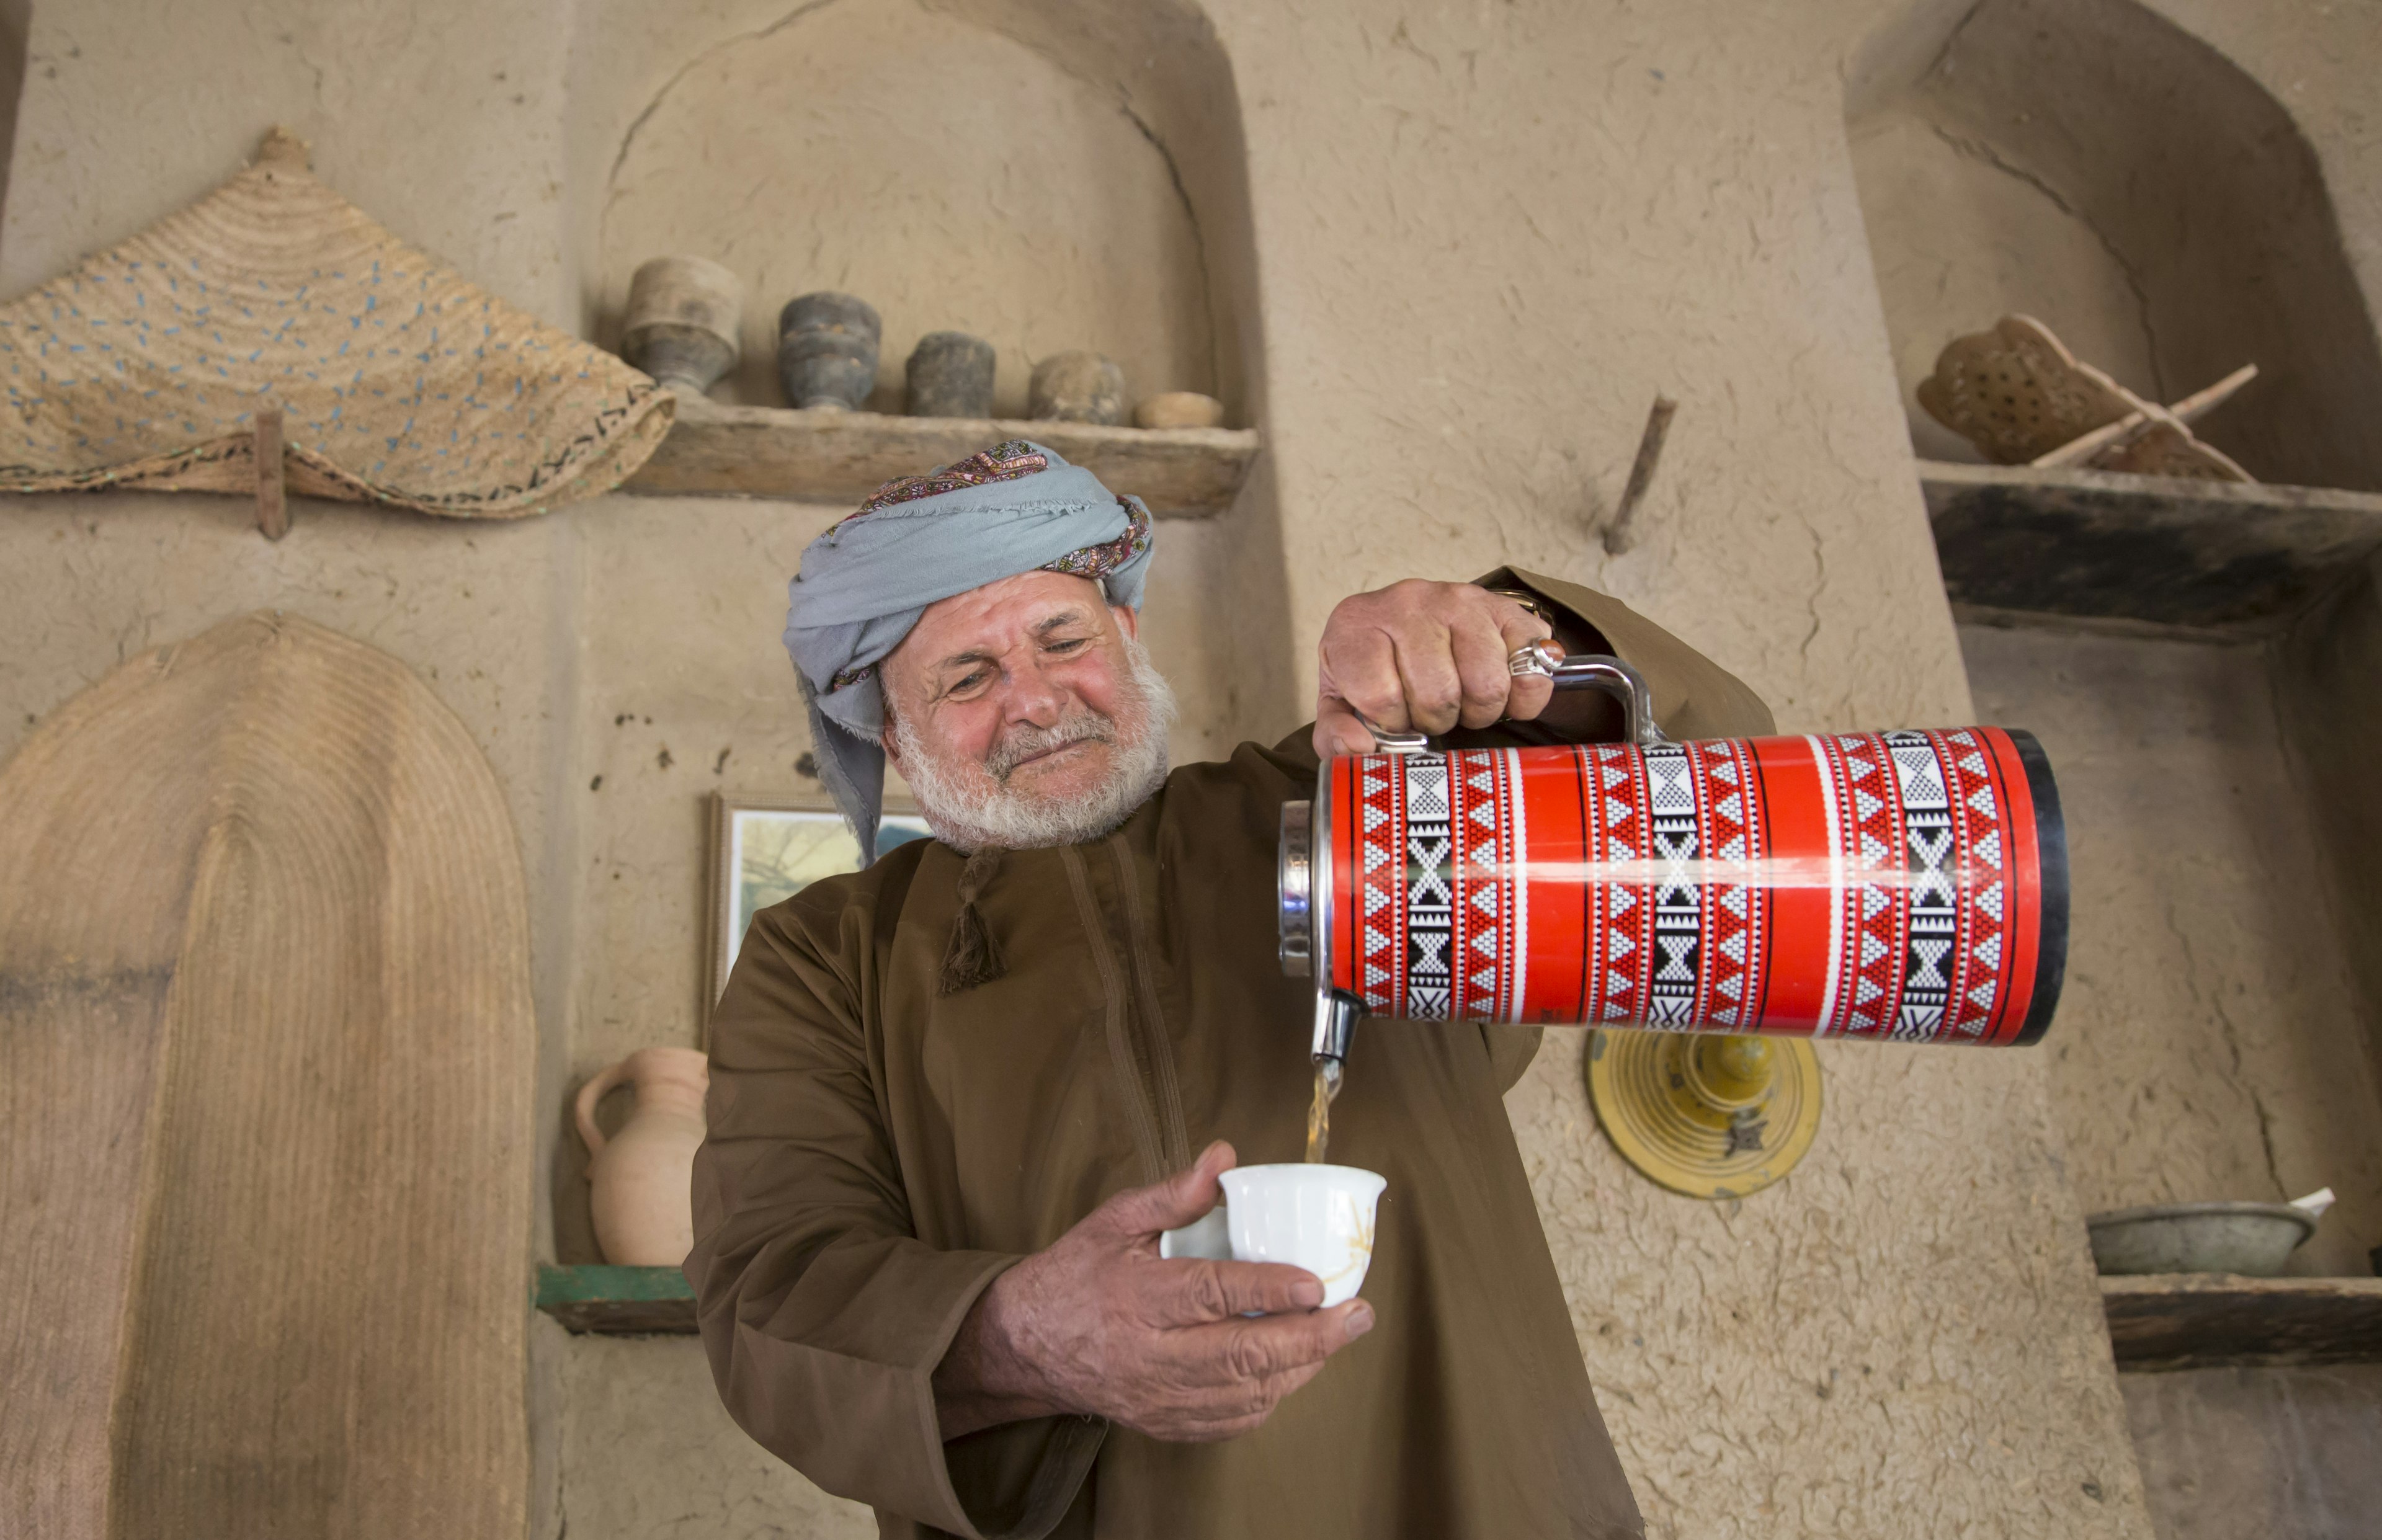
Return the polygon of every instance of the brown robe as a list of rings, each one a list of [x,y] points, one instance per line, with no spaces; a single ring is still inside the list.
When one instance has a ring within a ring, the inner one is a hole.
[[[949,997],[937,993],[962,858],[938,841],[903,845],[865,873],[822,881],[755,917],[711,1025],[710,1134],[694,1168],[695,1249],[686,1262],[717,1385],[739,1424],[826,1490],[875,1505],[883,1534],[1003,1536],[1638,1536],[1640,1521],[1596,1406],[1502,1097],[1536,1053],[1538,1029],[1369,1021],[1359,1025],[1332,1120],[1332,1158],[1387,1177],[1365,1294],[1379,1322],[1252,1433],[1217,1444],[1166,1444],[1092,1418],[1062,1415],[940,1438],[930,1378],[974,1300],[1005,1266],[1053,1241],[1109,1195],[1183,1168],[1210,1139],[1230,1139],[1244,1164],[1300,1159],[1310,1084],[1311,984],[1283,976],[1275,958],[1275,849],[1281,803],[1311,794],[1317,763],[1303,731],[1272,750],[1245,743],[1227,763],[1185,766],[1114,835],[1085,845],[1007,853],[977,902],[1007,972]],[[1770,714],[1743,685],[1612,599],[1530,574],[1498,572],[1551,600],[1649,678],[1663,727],[1676,739],[1768,732]]]

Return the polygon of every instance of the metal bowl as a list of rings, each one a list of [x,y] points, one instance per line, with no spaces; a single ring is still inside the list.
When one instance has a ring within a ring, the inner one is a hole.
[[[2098,1272],[2105,1275],[2207,1273],[2265,1277],[2278,1276],[2291,1252],[2313,1233],[2316,1221],[2307,1212],[2286,1204],[2210,1202],[2128,1208],[2088,1216],[2088,1232]]]

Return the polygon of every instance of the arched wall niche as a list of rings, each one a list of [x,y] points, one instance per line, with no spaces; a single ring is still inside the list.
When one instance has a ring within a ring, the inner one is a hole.
[[[1188,388],[1220,396],[1233,422],[1248,421],[1253,276],[1237,101],[1225,55],[1202,12],[1182,0],[816,0],[802,6],[731,0],[693,12],[650,0],[582,0],[570,69],[568,211],[588,336],[613,342],[632,270],[649,256],[688,252],[727,263],[748,285],[742,366],[716,393],[730,400],[781,405],[774,364],[777,311],[794,294],[832,287],[869,299],[885,321],[876,409],[900,410],[903,361],[921,334],[952,328],[988,337],[1000,352],[995,411],[1021,417],[1031,361],[1067,348],[1091,348],[1120,360],[1133,396]]]
[[[2382,397],[2382,360],[2367,305],[2346,259],[2317,159],[2285,111],[2253,79],[2216,51],[2133,0],[1923,0],[1869,40],[1848,85],[1847,113],[1857,181],[1915,448],[1923,458],[1975,460],[1974,450],[1920,409],[1913,392],[1945,343],[2013,311],[2041,317],[2080,354],[2139,392],[2169,401],[2253,361],[2261,378],[2201,424],[2205,435],[2264,481],[2368,489],[2382,487],[2382,436],[2371,429],[2371,402]]]

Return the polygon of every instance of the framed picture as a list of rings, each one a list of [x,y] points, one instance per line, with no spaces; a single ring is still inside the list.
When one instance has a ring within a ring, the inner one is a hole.
[[[859,869],[858,847],[831,798],[821,791],[778,798],[745,798],[716,793],[711,801],[711,876],[705,1016],[723,990],[753,916],[823,877]],[[931,837],[931,832],[908,798],[889,792],[877,839],[878,855],[912,839]]]

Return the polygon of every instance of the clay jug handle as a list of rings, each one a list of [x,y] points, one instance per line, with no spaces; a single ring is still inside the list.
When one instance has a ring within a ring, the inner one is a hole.
[[[584,1083],[575,1098],[575,1116],[577,1128],[592,1159],[602,1151],[608,1142],[596,1122],[595,1110],[604,1095],[625,1081],[628,1076],[628,1060],[624,1059],[607,1068]]]

